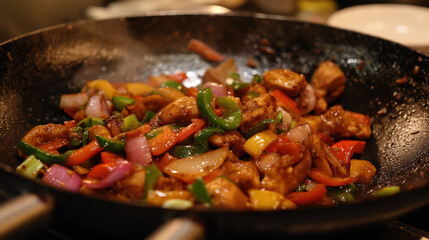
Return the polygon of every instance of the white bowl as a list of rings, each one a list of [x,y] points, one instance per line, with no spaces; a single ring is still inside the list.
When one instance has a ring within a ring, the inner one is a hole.
[[[328,25],[336,27],[360,32],[394,41],[429,54],[429,8],[402,4],[369,4],[367,5],[360,5],[343,9],[336,12],[331,15],[328,20]]]

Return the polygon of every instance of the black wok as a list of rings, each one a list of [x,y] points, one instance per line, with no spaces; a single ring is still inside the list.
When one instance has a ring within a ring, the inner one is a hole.
[[[34,192],[41,196],[52,196],[56,202],[52,218],[55,226],[93,236],[102,236],[109,238],[145,236],[167,220],[179,216],[187,216],[203,223],[212,236],[265,231],[289,234],[318,234],[386,221],[429,204],[429,85],[429,58],[403,46],[377,38],[314,24],[291,21],[280,17],[260,15],[254,16],[244,15],[207,16],[203,15],[175,16],[156,16],[98,21],[85,21],[49,28],[8,41],[0,45],[0,179],[2,191],[12,194]],[[265,69],[288,68],[306,75],[308,80],[319,62],[333,59],[347,75],[346,91],[338,101],[346,109],[370,115],[374,134],[368,142],[365,152],[360,158],[369,160],[377,167],[377,173],[371,184],[360,189],[358,195],[364,199],[383,186],[400,185],[403,192],[391,197],[365,201],[361,203],[332,208],[302,209],[294,211],[259,212],[179,211],[125,204],[61,191],[16,175],[13,170],[21,161],[17,155],[17,143],[32,126],[51,122],[60,123],[69,118],[58,107],[60,94],[78,92],[86,80],[104,78],[114,82],[142,81],[152,74],[173,73],[182,70],[195,72],[202,75],[205,69],[217,65],[187,51],[187,42],[191,36],[202,40],[226,56],[233,57],[239,66],[241,76],[249,80],[254,73],[262,73]],[[255,59],[258,64],[256,68],[247,67],[247,57]],[[269,51],[263,51],[261,41],[264,37],[269,40]],[[405,76],[408,80],[407,84],[397,84],[396,80]]]

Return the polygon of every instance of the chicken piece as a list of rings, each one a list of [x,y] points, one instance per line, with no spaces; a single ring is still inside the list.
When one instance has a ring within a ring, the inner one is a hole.
[[[342,94],[345,88],[345,83],[346,79],[344,74],[340,68],[334,63],[330,61],[326,61],[321,63],[320,63],[318,67],[313,74],[311,84],[316,92],[316,97],[323,98],[327,103],[331,102],[335,99]]]
[[[136,101],[136,102],[125,107],[129,114],[135,114],[135,115],[140,122],[144,117],[147,109],[145,105],[142,101]]]
[[[241,127],[240,125],[241,132],[245,133],[252,127],[261,121],[265,119],[271,118],[275,118],[274,103],[272,97],[268,94],[263,94],[258,97],[246,102],[242,108],[242,114]]]
[[[128,176],[122,180],[115,183],[112,187],[115,191],[121,194],[130,199],[136,200],[138,199],[142,199],[143,195],[144,185],[146,175],[146,171],[143,167],[136,165],[133,166],[134,171]]]
[[[285,195],[291,192],[297,188],[302,181],[304,181],[307,176],[312,165],[312,160],[309,152],[305,151],[301,161],[292,167],[291,163],[293,161],[291,156],[286,155],[281,158],[268,168],[264,177],[262,181],[262,187],[268,190],[272,190]]]
[[[301,124],[308,123],[312,131],[317,132],[315,131],[319,131],[319,129],[322,123],[320,116],[312,115],[308,115],[300,118],[298,123]]]
[[[240,188],[246,191],[253,189],[259,189],[261,185],[260,180],[259,173],[257,168],[253,162],[247,161],[239,161],[235,162],[231,161],[227,161],[221,166],[222,174],[226,176],[236,183]]]
[[[220,177],[206,184],[206,188],[210,196],[214,206],[217,209],[238,211],[245,210],[249,209],[249,200],[247,196],[242,192],[238,186],[227,179],[222,177]]]
[[[256,93],[256,95],[260,94],[259,95],[268,93],[268,92],[262,84],[253,82],[251,86],[249,88],[246,94],[243,96],[241,98],[242,103],[244,104],[248,101],[252,100],[254,97]],[[249,93],[251,92],[252,94]]]
[[[32,145],[37,147],[41,145],[57,138],[68,139],[69,139],[69,130],[70,128],[64,125],[56,124],[48,123],[50,124],[43,125],[39,125],[30,130],[23,138],[22,140]]]
[[[111,138],[111,135],[109,130],[106,126],[100,125],[94,125],[88,129],[89,137],[89,141],[93,141],[96,140],[95,136],[98,135],[107,138]]]
[[[148,191],[147,200],[147,204],[151,206],[156,206],[161,207],[164,203],[166,201],[172,199],[181,199],[191,201],[195,200],[193,199],[192,193],[186,190],[177,190],[173,191],[161,190],[150,190],[152,191]]]
[[[115,136],[122,133],[121,132],[120,127],[122,123],[121,117],[118,115],[113,115],[108,118],[104,119],[104,122],[107,128],[109,129],[113,136]]]
[[[291,97],[295,97],[299,95],[305,88],[307,84],[304,74],[299,74],[289,69],[275,69],[267,71],[263,74],[263,85],[267,88],[275,88],[280,89],[284,92]]]
[[[358,183],[369,184],[371,181],[374,175],[375,175],[376,169],[369,161],[363,160],[351,159],[350,164],[350,177],[352,177],[354,181],[354,183]]]
[[[340,105],[337,105],[332,107],[324,114],[320,116],[321,120],[321,124],[319,128],[319,131],[328,135],[338,138],[346,138],[355,137],[355,135],[359,129],[356,122],[351,119],[349,115]]]
[[[226,85],[225,83],[226,79],[230,77],[231,73],[238,73],[238,69],[233,59],[229,58],[215,68],[208,68],[205,73],[202,79],[203,83],[210,82],[214,82]]]
[[[169,103],[165,100],[165,98],[157,94],[153,94],[145,97],[141,100],[142,102],[146,107],[146,109],[156,113],[157,112],[159,111]]]
[[[197,106],[196,98],[190,97],[182,97],[172,102],[160,110],[152,119],[148,124],[153,127],[157,127],[169,124],[183,124],[183,125],[191,123],[191,119],[201,117],[201,115]]]
[[[179,190],[185,190],[185,186],[183,182],[172,176],[170,177],[165,177],[161,176],[157,181],[154,187],[155,190],[164,190],[168,191]]]
[[[311,155],[313,158],[313,165],[321,170],[330,176],[337,175],[344,176],[348,176],[348,172],[346,168],[342,164],[332,153],[329,149],[328,145],[324,142],[322,140],[317,134],[311,134],[307,139],[304,144],[310,151]],[[332,164],[332,169],[330,168]]]
[[[246,140],[244,138],[238,131],[234,130],[235,131],[228,131],[223,134],[218,134],[216,133],[211,136],[210,135],[209,142],[210,144],[219,148],[223,147],[227,147],[232,150],[235,155],[239,157],[243,155],[244,151],[243,146]]]

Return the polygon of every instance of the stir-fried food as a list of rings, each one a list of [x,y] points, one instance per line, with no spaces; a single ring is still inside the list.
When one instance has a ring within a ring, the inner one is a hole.
[[[339,105],[332,104],[344,91],[346,78],[343,72],[335,63],[329,61],[321,62],[308,82],[305,76],[290,69],[274,69],[255,76],[252,83],[243,83],[233,59],[227,59],[216,68],[209,68],[203,78],[203,86],[186,88],[181,82],[187,77],[183,72],[171,75],[151,76],[149,83],[127,83],[113,84],[105,80],[88,81],[80,93],[61,95],[60,108],[73,119],[62,124],[49,124],[37,126],[28,132],[18,144],[19,153],[25,160],[16,170],[29,178],[40,179],[47,184],[72,192],[78,192],[116,200],[136,202],[146,205],[180,209],[194,208],[199,209],[210,208],[232,210],[263,210],[292,209],[309,206],[329,206],[356,201],[354,194],[361,184],[369,184],[377,170],[370,162],[359,158],[365,149],[366,140],[371,136],[370,120],[368,116],[345,109]]]

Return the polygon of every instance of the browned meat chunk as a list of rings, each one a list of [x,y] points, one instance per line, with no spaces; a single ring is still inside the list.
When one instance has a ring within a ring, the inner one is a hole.
[[[157,181],[155,187],[154,185],[154,189],[161,190],[173,191],[174,190],[185,190],[185,186],[183,182],[182,182],[176,178],[171,176],[172,177],[165,177],[161,176]]]
[[[352,177],[353,178],[355,183],[369,184],[371,181],[374,175],[375,175],[376,169],[369,161],[363,160],[352,159],[350,162],[350,177]]]
[[[226,79],[230,77],[231,73],[238,73],[238,69],[233,59],[229,58],[226,60],[216,68],[208,68],[203,77],[203,82],[214,82],[219,83],[225,85],[225,83]]]
[[[189,124],[191,119],[200,117],[201,116],[196,103],[196,98],[190,97],[182,97],[172,102],[159,111],[153,118],[149,123],[152,127],[157,127],[169,124]]]
[[[359,124],[355,119],[351,118],[349,113],[343,109],[339,104],[328,109],[326,113],[320,116],[321,120],[321,124],[318,131],[337,138],[348,138],[353,137],[361,139],[364,139],[369,137],[371,133],[370,125]]]
[[[221,166],[222,173],[233,181],[242,189],[246,191],[252,189],[257,189],[261,187],[259,173],[255,164],[249,161],[239,161],[235,162],[231,161],[227,161]]]
[[[143,191],[146,174],[146,170],[142,167],[135,165],[134,166],[134,171],[127,177],[122,180],[117,182],[112,186],[114,190],[121,194],[130,199],[136,199],[134,200],[141,199],[143,196]]]
[[[242,108],[242,115],[241,126],[240,128],[243,133],[247,132],[248,130],[262,120],[275,117],[274,104],[272,98],[269,94],[261,94],[260,96],[246,102]]]
[[[238,186],[225,178],[220,177],[210,182],[206,185],[207,190],[211,197],[214,207],[218,209],[237,211],[246,210],[249,208],[249,200],[247,196],[242,192]]]
[[[238,156],[243,156],[244,152],[243,146],[246,140],[244,138],[239,132],[235,130],[236,131],[229,131],[224,134],[213,134],[209,139],[210,144],[220,148],[221,147],[227,147],[232,150],[234,154]]]
[[[89,141],[93,141],[96,140],[95,136],[98,135],[107,138],[111,138],[111,136],[110,132],[107,127],[106,127],[102,125],[94,125],[88,129],[89,137]]]
[[[294,166],[290,165],[293,161],[287,158],[293,158],[290,156],[286,155],[281,158],[268,168],[264,177],[262,181],[262,187],[266,189],[278,192],[284,195],[289,193],[296,189],[301,182],[305,180],[312,165],[312,160],[309,152],[307,150],[303,156],[302,160]]]
[[[145,114],[147,109],[145,105],[142,101],[138,101],[134,103],[127,106],[126,105],[126,110],[127,110],[129,114],[135,114],[135,115],[140,122],[143,118]]]
[[[120,127],[122,123],[121,117],[118,115],[113,115],[108,118],[105,119],[104,122],[105,123],[107,128],[109,129],[113,136],[115,136],[121,133]]]
[[[348,176],[347,170],[331,152],[327,144],[321,140],[319,136],[315,134],[311,134],[305,142],[305,146],[310,150],[311,155],[313,158],[313,165],[321,170],[330,176],[337,175],[344,176]],[[330,165],[330,164],[332,165],[332,170]]]
[[[304,74],[299,74],[295,72],[288,69],[275,69],[267,71],[263,75],[263,85],[267,88],[275,88],[280,89],[288,95],[292,97],[298,96],[305,88],[307,84]]]
[[[167,105],[168,103],[165,99],[165,98],[157,94],[155,94],[145,97],[141,100],[144,105],[145,105],[147,110],[149,110],[153,112],[157,112]]]
[[[22,140],[32,145],[37,147],[41,145],[57,138],[69,139],[69,129],[70,128],[63,125],[48,123],[50,124],[36,126],[32,129],[24,136]]]
[[[311,84],[315,90],[318,94],[317,95],[324,98],[328,103],[332,101],[342,94],[345,88],[345,83],[346,79],[344,74],[340,68],[334,63],[330,61],[326,61],[321,63],[320,63],[318,67],[313,74]]]

